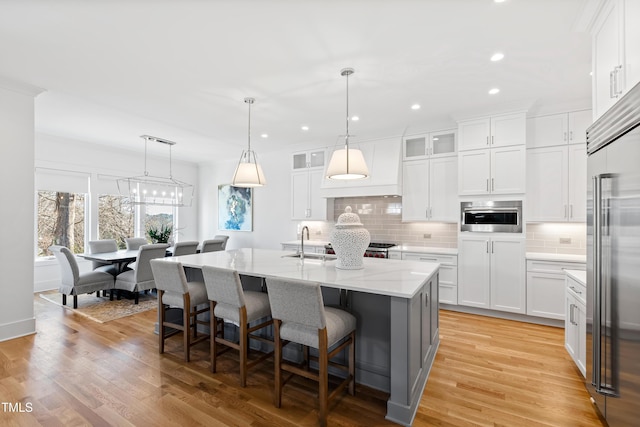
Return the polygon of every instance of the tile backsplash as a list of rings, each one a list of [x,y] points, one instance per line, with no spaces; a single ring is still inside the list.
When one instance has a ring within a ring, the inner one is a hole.
[[[566,254],[586,255],[586,224],[582,223],[538,223],[536,224],[527,224],[526,228],[527,248],[527,252],[536,252]]]
[[[458,228],[458,223],[410,222],[402,223],[402,197],[389,197],[378,196],[372,197],[337,198],[334,201],[334,215],[335,221],[347,206],[351,206],[353,212],[357,213],[365,227],[370,231],[371,241],[382,242],[390,242],[414,246],[449,248],[457,248]],[[586,225],[582,223],[528,223],[526,227],[527,252],[535,252],[586,255]],[[335,222],[314,221],[301,223],[299,227],[306,224],[311,230],[310,236],[312,240],[328,241]]]
[[[402,223],[402,197],[388,197],[378,196],[373,197],[338,198],[334,199],[334,217],[335,221],[347,206],[351,206],[353,212],[358,214],[365,228],[370,232],[371,241],[382,242],[389,242],[414,246],[426,246],[446,248],[457,248],[457,223],[438,223],[424,222]],[[315,222],[305,223],[311,230],[311,239],[320,240],[328,240],[330,234],[333,229],[335,222]]]

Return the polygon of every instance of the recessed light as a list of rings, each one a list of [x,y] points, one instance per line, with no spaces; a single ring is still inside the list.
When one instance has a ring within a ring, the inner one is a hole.
[[[493,89],[490,89],[488,93],[491,95],[492,95],[496,94],[500,92],[500,89],[496,88],[491,88]]]
[[[264,133],[260,135],[262,138],[268,138],[268,134]]]
[[[359,116],[352,116],[351,119],[353,121],[359,121]]]
[[[301,129],[304,131],[308,131],[309,129],[309,127],[305,125],[301,126]]]
[[[497,52],[493,54],[490,59],[492,62],[496,62],[501,60],[504,58],[504,54],[500,52]]]
[[[494,0],[495,3],[501,3],[505,2],[505,0]]]
[[[418,104],[413,104],[411,107],[412,110],[418,110],[422,107]]]

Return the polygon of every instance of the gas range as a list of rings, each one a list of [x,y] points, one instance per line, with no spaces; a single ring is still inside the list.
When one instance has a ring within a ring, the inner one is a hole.
[[[371,242],[365,252],[364,257],[384,258],[388,258],[388,249],[397,245],[394,243],[385,243]],[[325,246],[325,254],[335,254],[335,252],[330,244]]]

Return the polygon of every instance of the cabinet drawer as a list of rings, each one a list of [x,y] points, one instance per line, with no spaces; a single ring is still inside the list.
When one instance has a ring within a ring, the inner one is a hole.
[[[553,273],[560,274],[564,274],[564,269],[586,270],[586,265],[582,263],[566,262],[549,261],[533,260],[527,260],[527,271],[530,272]]]
[[[442,303],[454,305],[457,305],[457,286],[454,285],[446,284],[441,281],[439,285],[439,302]]]
[[[457,265],[457,256],[445,255],[440,254],[420,253],[414,253],[402,252],[402,260],[407,260],[429,262],[436,262],[441,264],[452,265]]]
[[[571,294],[576,298],[577,302],[581,303],[586,305],[586,286],[570,277],[566,277],[566,282],[567,292]]]
[[[389,252],[389,259],[393,259],[400,260],[402,259],[402,255],[400,252],[390,251]]]

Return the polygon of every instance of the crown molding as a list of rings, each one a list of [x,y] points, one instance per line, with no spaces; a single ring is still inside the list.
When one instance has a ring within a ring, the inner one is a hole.
[[[16,80],[0,75],[0,87],[5,89],[34,97],[47,90],[33,85]]]

